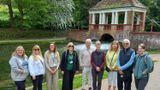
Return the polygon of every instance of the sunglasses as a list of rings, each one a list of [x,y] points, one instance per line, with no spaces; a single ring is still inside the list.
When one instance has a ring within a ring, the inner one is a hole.
[[[34,51],[39,51],[41,49],[34,49]]]
[[[73,45],[69,45],[68,47],[75,47]]]

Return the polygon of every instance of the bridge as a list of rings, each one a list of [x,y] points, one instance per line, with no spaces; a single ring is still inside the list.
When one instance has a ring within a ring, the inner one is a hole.
[[[72,30],[68,31],[68,39],[72,40],[81,41],[85,41],[86,38],[90,38],[93,40],[97,40],[106,41],[110,42],[114,40],[122,41],[125,37],[126,38],[130,39],[132,43],[131,44],[132,47],[136,48],[139,43],[144,43],[146,44],[148,49],[151,48],[160,48],[160,42],[159,37],[160,39],[160,33],[149,32],[145,32],[145,20],[146,16],[147,8],[137,0],[103,0],[99,2],[93,7],[89,10],[89,30]]]

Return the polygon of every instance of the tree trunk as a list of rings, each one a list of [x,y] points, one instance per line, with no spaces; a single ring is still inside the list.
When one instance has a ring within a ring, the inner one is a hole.
[[[14,21],[13,12],[11,0],[7,0],[7,4],[9,11],[8,10],[9,14],[9,18],[10,26],[12,28],[14,24]]]
[[[23,6],[23,1],[19,1],[17,0],[17,4],[20,15],[20,29],[23,29],[23,21],[24,17]]]

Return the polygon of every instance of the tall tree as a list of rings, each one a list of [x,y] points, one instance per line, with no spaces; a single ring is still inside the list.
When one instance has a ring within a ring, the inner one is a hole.
[[[71,24],[73,20],[72,13],[74,8],[74,4],[73,0],[48,0],[51,6],[50,10],[48,11],[50,11],[50,15],[52,16],[51,22],[51,26],[54,28],[58,28],[62,29],[67,28],[70,24],[71,26]]]
[[[15,0],[15,2],[17,5],[20,15],[20,27],[22,30],[23,26],[23,22],[24,16],[24,12],[25,0]]]
[[[14,21],[14,18],[12,4],[12,0],[0,0],[0,3],[2,3],[8,6],[9,19],[10,27],[12,28],[14,24],[13,25]]]

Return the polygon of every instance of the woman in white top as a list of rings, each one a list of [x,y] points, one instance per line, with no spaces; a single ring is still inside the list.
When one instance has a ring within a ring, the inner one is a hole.
[[[12,56],[10,60],[9,59],[9,63],[11,68],[11,77],[12,79],[15,83],[17,87],[17,90],[25,90],[25,80],[29,73],[28,68],[28,60],[27,62],[28,58],[26,54],[25,55],[25,51],[23,47],[24,46],[18,46],[14,52],[13,51]]]
[[[54,42],[51,42],[49,46],[49,48],[45,53],[44,55],[45,59],[46,73],[47,90],[58,90],[58,70],[60,62],[59,52],[57,50],[56,46]]]
[[[42,56],[40,47],[38,45],[34,45],[36,46],[33,46],[32,50],[32,54],[29,58],[28,65],[29,63],[29,71],[32,79],[33,85],[33,90],[42,90],[42,86],[43,76],[45,73],[45,71],[44,60]]]

